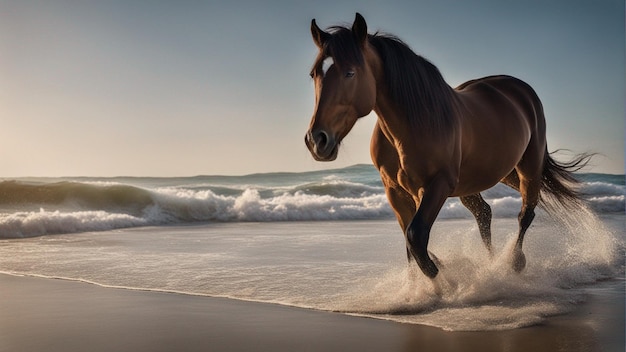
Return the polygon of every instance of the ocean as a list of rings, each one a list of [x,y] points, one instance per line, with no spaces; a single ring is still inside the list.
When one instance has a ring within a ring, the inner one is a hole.
[[[0,181],[0,238],[17,238],[146,226],[158,226],[199,223],[305,221],[394,219],[393,211],[388,204],[378,173],[372,165],[357,165],[343,169],[300,173],[273,173],[242,176],[203,176],[172,178],[126,177],[101,178],[93,177],[43,178],[25,178]],[[582,190],[591,209],[601,213],[624,214],[624,175],[582,174],[581,178],[584,182]],[[516,218],[521,206],[521,200],[518,193],[503,185],[498,185],[482,194],[492,206],[496,218]],[[470,219],[471,215],[460,203],[457,197],[447,201],[439,215],[439,219]]]
[[[553,217],[540,211],[524,242],[528,268],[519,275],[510,270],[510,254],[517,234],[517,214],[522,204],[518,193],[500,184],[482,194],[494,211],[493,236],[495,254],[492,259],[482,245],[475,220],[456,198],[447,200],[432,231],[430,249],[443,263],[440,274],[434,282],[426,278],[416,267],[407,267],[403,236],[387,202],[378,173],[371,165],[357,165],[341,169],[301,173],[274,173],[239,176],[202,176],[173,178],[111,177],[20,178],[0,181],[0,272],[82,281],[119,289],[150,290],[258,301],[439,327],[448,330],[495,330],[516,328],[540,323],[547,317],[568,312],[584,302],[590,293],[605,289],[623,296],[625,232],[625,175],[580,174],[586,207]]]

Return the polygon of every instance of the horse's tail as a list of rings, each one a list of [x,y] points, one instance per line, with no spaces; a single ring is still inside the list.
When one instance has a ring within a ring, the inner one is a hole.
[[[582,202],[581,195],[579,190],[581,181],[575,177],[574,172],[581,170],[587,165],[594,154],[584,153],[576,155],[569,162],[560,162],[552,158],[552,154],[560,151],[558,150],[552,153],[546,152],[546,156],[542,174],[541,192],[540,203],[549,213],[554,213],[560,209],[570,210],[582,207]]]

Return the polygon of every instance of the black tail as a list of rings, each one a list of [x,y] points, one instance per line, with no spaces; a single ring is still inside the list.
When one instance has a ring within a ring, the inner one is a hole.
[[[543,169],[542,180],[541,204],[550,214],[559,209],[568,209],[579,208],[582,204],[580,193],[578,190],[580,182],[573,173],[582,169],[587,165],[594,154],[586,153],[576,155],[573,159],[568,162],[559,162],[552,158],[553,154],[559,152],[559,150],[552,153],[546,153],[546,158]]]

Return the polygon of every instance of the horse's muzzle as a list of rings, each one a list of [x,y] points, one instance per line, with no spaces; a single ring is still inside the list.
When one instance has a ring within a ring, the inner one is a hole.
[[[318,130],[314,131],[310,131],[305,136],[305,142],[314,159],[318,161],[332,161],[336,159],[338,154],[338,145],[335,138],[323,130]]]

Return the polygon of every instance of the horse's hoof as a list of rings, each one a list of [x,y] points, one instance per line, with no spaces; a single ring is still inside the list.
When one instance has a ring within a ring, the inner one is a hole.
[[[423,270],[424,274],[431,279],[433,279],[437,276],[439,271],[437,267],[436,266],[432,266],[434,267]]]
[[[526,265],[526,259],[524,254],[521,250],[519,251],[515,250],[513,260],[512,266],[515,272],[519,273],[524,270],[524,269]]]
[[[418,261],[418,265],[424,274],[431,279],[434,279],[437,275],[439,270],[435,264],[432,260],[427,259],[427,260],[422,261]]]

